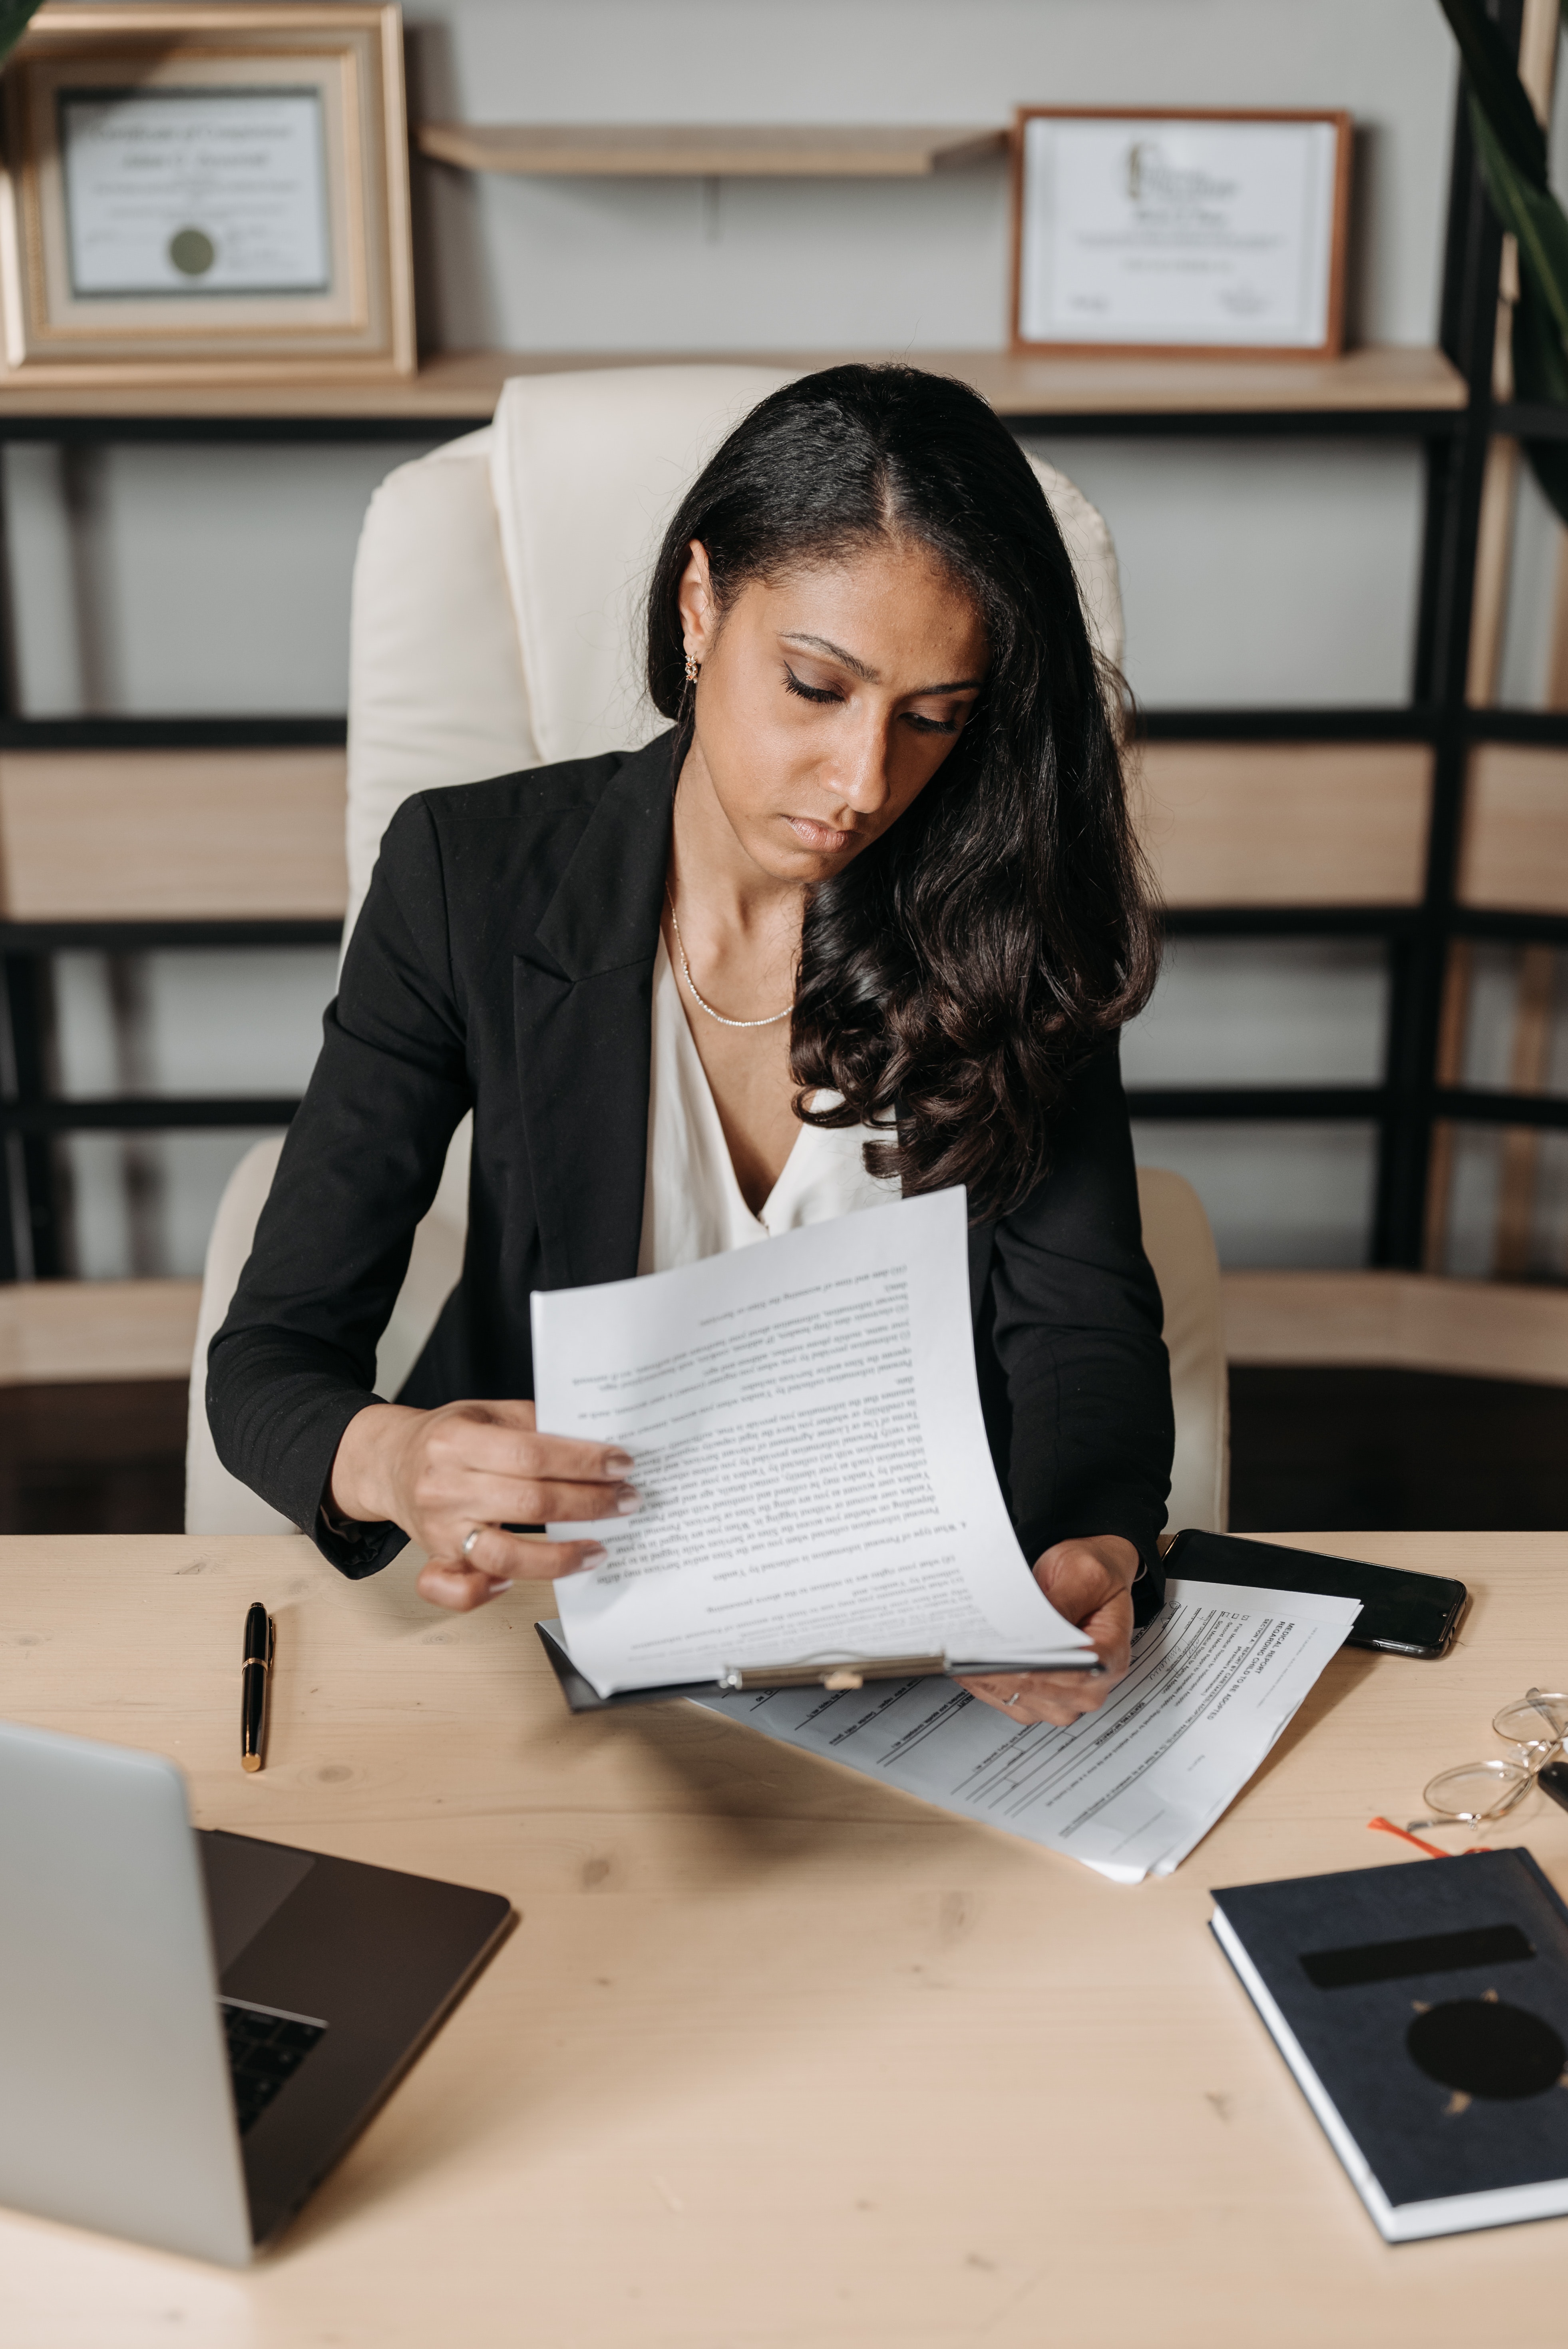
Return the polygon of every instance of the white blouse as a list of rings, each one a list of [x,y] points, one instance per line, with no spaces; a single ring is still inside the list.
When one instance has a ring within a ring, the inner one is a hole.
[[[753,1215],[740,1191],[711,1091],[696,1046],[676,975],[661,936],[654,977],[648,1150],[638,1274],[667,1270],[823,1220],[887,1203],[902,1195],[897,1179],[870,1176],[861,1155],[864,1143],[889,1137],[868,1126],[834,1131],[801,1124],[789,1155],[760,1212]],[[816,1098],[830,1105],[836,1096],[824,1092]]]

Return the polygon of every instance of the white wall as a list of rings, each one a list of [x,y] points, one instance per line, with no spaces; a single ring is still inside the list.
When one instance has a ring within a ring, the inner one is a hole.
[[[1360,337],[1422,344],[1434,336],[1455,77],[1452,45],[1436,0],[412,0],[407,12],[414,114],[480,121],[1004,121],[1016,101],[1345,105],[1358,123],[1351,317]],[[428,343],[582,351],[989,347],[1003,341],[1007,264],[1006,180],[996,163],[918,183],[536,181],[469,175],[423,163],[416,170],[420,321]],[[8,451],[4,480],[20,564],[17,628],[26,704],[33,709],[319,710],[343,707],[348,566],[369,488],[407,449],[125,449],[62,467],[49,451]],[[1396,445],[1059,442],[1048,450],[1104,507],[1121,548],[1132,685],[1150,704],[1400,700],[1408,690],[1419,515],[1418,460]],[[1153,1009],[1129,1040],[1130,1071],[1199,1081],[1284,1063],[1374,1078],[1381,1067],[1385,985],[1366,950],[1182,946]],[[1203,1190],[1231,1261],[1356,1262],[1365,1251],[1370,1187],[1368,1136],[1152,1129],[1139,1137],[1147,1156],[1187,1166]],[[117,1202],[120,1145],[78,1145],[73,1160],[84,1269],[190,1268],[223,1169],[242,1144],[205,1136],[139,1145],[139,1221]],[[239,959],[221,1005],[229,1087],[263,1086],[308,1067],[327,958],[303,958],[289,976]],[[213,1022],[212,969],[162,961],[140,990],[139,1066],[191,1074]],[[114,973],[85,957],[62,976],[62,1076],[78,1091],[102,1078]],[[1513,664],[1529,686],[1528,625]]]

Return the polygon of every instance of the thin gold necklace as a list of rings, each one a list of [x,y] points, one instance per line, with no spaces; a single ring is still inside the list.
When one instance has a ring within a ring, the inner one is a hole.
[[[780,1011],[763,1019],[748,1020],[735,1019],[719,1013],[706,1000],[695,985],[685,949],[673,896],[666,885],[666,895],[681,969],[690,994],[700,1009],[714,1020],[731,1029],[745,1030],[758,1029],[775,1024],[789,1016],[793,1009],[792,1002]]]

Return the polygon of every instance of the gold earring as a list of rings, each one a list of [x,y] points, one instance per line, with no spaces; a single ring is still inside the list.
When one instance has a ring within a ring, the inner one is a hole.
[[[696,683],[700,671],[700,664],[695,656],[688,651],[686,658],[685,672],[686,680],[689,683]]]

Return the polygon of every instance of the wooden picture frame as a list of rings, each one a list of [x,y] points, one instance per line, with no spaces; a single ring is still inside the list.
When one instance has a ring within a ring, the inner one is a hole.
[[[51,0],[35,16],[4,72],[5,170],[0,174],[0,292],[5,379],[64,387],[354,379],[412,375],[416,359],[401,14],[392,0],[128,1],[111,6]]]
[[[1342,352],[1352,130],[1349,113],[1330,109],[1018,107],[1012,139],[1011,348],[1020,355],[1325,359]]]

